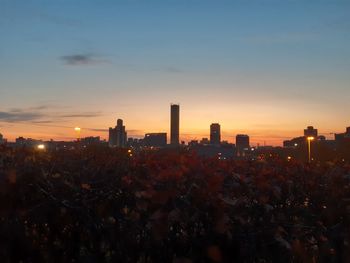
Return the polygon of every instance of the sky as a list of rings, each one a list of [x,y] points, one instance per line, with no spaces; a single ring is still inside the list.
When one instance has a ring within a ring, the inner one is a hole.
[[[209,136],[209,125],[216,122],[221,123],[222,139],[234,142],[237,133],[249,134],[253,144],[281,145],[283,140],[302,135],[303,129],[309,125],[316,126],[320,133],[330,138],[334,132],[343,132],[346,126],[350,126],[349,112],[350,86],[350,1],[344,0],[158,0],[51,0],[0,0],[0,132],[11,141],[20,136],[42,139],[71,140],[76,136],[73,127],[82,127],[82,136],[100,136],[108,139],[108,127],[116,126],[116,118],[123,118],[129,136],[141,137],[149,132],[170,132],[170,103],[180,103],[180,139],[186,141]]]

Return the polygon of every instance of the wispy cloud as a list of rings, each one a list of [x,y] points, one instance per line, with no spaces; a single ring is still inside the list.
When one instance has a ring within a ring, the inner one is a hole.
[[[70,114],[60,115],[60,117],[65,118],[88,118],[101,116],[101,113],[97,112],[89,112],[85,113],[80,113]]]
[[[55,121],[51,120],[40,120],[36,121],[32,121],[31,123],[36,124],[46,124],[55,123]]]
[[[84,128],[82,129],[92,131],[99,132],[108,132],[108,129],[96,128]]]
[[[65,65],[76,66],[95,65],[99,64],[103,64],[110,63],[110,61],[106,59],[104,59],[92,54],[70,54],[72,55],[61,56],[60,59]]]
[[[39,106],[34,106],[29,108],[29,110],[37,111],[37,110],[41,111],[39,110],[45,110],[49,108],[51,108],[54,106],[50,105],[37,105]]]
[[[7,122],[22,122],[35,121],[40,119],[44,116],[40,113],[34,112],[24,112],[17,109],[13,110],[7,111],[1,111],[0,114],[0,121]]]
[[[170,73],[182,73],[185,72],[181,69],[176,67],[171,66],[167,66],[163,68],[163,71]]]
[[[47,124],[52,123],[63,122],[69,119],[76,118],[92,118],[102,116],[102,112],[54,112],[50,111],[51,107],[48,105],[40,105],[27,108],[14,108],[2,111],[0,111],[0,122],[13,123],[18,123],[23,122],[35,124]]]

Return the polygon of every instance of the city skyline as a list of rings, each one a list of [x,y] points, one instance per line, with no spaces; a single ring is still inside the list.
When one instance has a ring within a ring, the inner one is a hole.
[[[253,137],[253,140],[251,140],[251,135],[247,134],[237,133],[235,135],[223,136],[222,138],[222,134],[227,134],[227,132],[222,132],[220,123],[211,123],[209,127],[209,132],[200,137],[192,137],[186,140],[180,140],[185,137],[183,136],[180,128],[180,105],[171,103],[170,106],[170,117],[169,121],[170,127],[170,135],[167,136],[168,133],[163,131],[151,132],[147,132],[142,135],[136,135],[127,136],[128,129],[123,124],[123,120],[119,118],[117,119],[115,128],[110,127],[102,131],[102,128],[99,132],[107,133],[107,135],[102,137],[98,135],[98,138],[107,141],[111,147],[125,147],[127,143],[127,139],[140,139],[145,138],[148,136],[161,136],[163,145],[169,138],[169,145],[178,146],[183,142],[188,143],[202,140],[206,140],[213,145],[218,145],[222,142],[237,143],[238,138],[247,137],[248,142],[243,142],[244,145],[249,145],[252,141],[251,146],[263,146],[267,145],[274,146],[284,146],[289,142],[293,142],[293,140],[311,136],[314,138],[322,137],[327,140],[335,140],[338,134],[344,134],[344,128],[341,132],[322,133],[318,133],[318,129],[316,129],[312,126],[308,125],[303,131],[304,135],[296,134],[295,138],[289,137],[284,139],[281,144],[267,144],[266,140],[262,141],[262,142]],[[66,127],[64,128],[74,130],[75,137],[69,139],[68,141],[80,140],[80,138],[92,138],[95,136],[88,133],[81,136],[82,131],[94,132],[100,129],[88,128],[83,128],[79,126],[74,127]],[[26,138],[25,137],[36,140],[46,140],[42,138],[37,138],[20,135],[14,139]],[[15,141],[13,139],[5,138],[0,131],[1,140],[5,139],[10,142]],[[345,133],[349,133],[350,127],[345,127]],[[51,137],[50,140],[58,140]],[[230,138],[235,137],[234,141]]]
[[[115,146],[122,147],[126,145],[126,139],[131,138],[141,139],[150,134],[165,134],[166,142],[169,138],[169,144],[175,146],[183,142],[188,143],[192,141],[199,141],[202,139],[208,140],[212,144],[219,144],[220,142],[237,143],[237,137],[242,136],[248,136],[252,144],[256,146],[260,145],[283,146],[286,141],[293,140],[292,137],[275,136],[282,142],[272,143],[274,138],[264,138],[262,142],[258,136],[249,134],[243,129],[234,134],[228,134],[228,131],[221,131],[221,123],[211,123],[206,132],[195,134],[191,134],[183,133],[180,128],[181,124],[180,113],[180,104],[170,103],[169,133],[159,130],[158,131],[146,132],[143,134],[134,134],[135,130],[126,128],[123,124],[123,120],[119,118],[117,119],[115,128],[110,127],[107,129],[89,128],[78,126],[70,127],[66,126],[60,126],[68,131],[74,133],[75,136],[62,138],[52,138],[54,137],[45,138],[26,136],[22,134],[14,138],[6,138],[10,143],[21,137],[37,140],[60,140],[73,141],[82,137],[92,137],[96,136],[108,142],[110,146]],[[314,129],[314,126],[307,125],[306,129],[301,129],[293,136],[301,138],[301,133],[299,132],[303,130],[304,136],[311,136],[315,137],[322,136],[326,139],[333,140],[336,134],[342,134],[344,129],[338,132],[322,132],[318,134],[318,129]],[[38,124],[39,126],[50,127],[50,125],[42,124]],[[128,131],[131,131],[130,136],[126,136]],[[96,132],[100,134],[104,134],[102,136],[96,135]],[[345,126],[348,133],[349,127]],[[0,129],[0,135],[3,136],[3,135]],[[79,135],[77,135],[77,130],[79,130]]]
[[[215,1],[211,0],[195,1],[103,1],[66,1],[50,3],[40,0],[26,2],[5,0],[0,2],[0,32],[4,37],[0,44],[0,132],[11,141],[20,136],[42,139],[71,140],[75,138],[74,126],[82,127],[82,136],[99,136],[108,139],[108,127],[114,127],[116,117],[123,119],[127,124],[129,137],[142,137],[145,133],[166,132],[170,137],[168,105],[171,101],[181,104],[180,142],[209,136],[209,124],[220,123],[222,140],[233,142],[236,134],[249,134],[252,144],[282,145],[283,141],[300,135],[303,128],[312,125],[329,138],[333,137],[332,133],[341,133],[349,124],[348,112],[344,110],[350,96],[349,82],[350,60],[349,2],[339,0],[333,1],[279,1],[275,0],[257,1]]]

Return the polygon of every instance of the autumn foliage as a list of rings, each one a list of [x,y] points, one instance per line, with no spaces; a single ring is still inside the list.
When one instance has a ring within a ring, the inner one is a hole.
[[[260,161],[239,161],[200,157],[191,152],[170,150],[134,153],[132,156],[122,149],[90,148],[79,150],[40,152],[30,150],[2,148],[0,154],[0,250],[1,262],[203,262],[350,262],[349,244],[350,240],[350,166],[345,164],[308,165],[280,160]]]

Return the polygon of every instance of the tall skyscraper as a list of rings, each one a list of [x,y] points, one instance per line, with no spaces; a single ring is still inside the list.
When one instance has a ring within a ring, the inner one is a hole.
[[[210,144],[216,145],[220,145],[221,140],[221,136],[220,125],[219,123],[212,123],[210,126]]]
[[[127,134],[125,130],[125,126],[123,124],[123,120],[119,119],[118,118],[116,127],[114,128],[109,128],[109,146],[112,147],[124,147],[126,146],[127,138]]]
[[[170,137],[170,141],[171,145],[179,145],[179,123],[180,119],[179,112],[179,105],[177,104],[171,104],[171,118]]]
[[[236,137],[236,146],[237,154],[240,156],[244,155],[245,151],[249,149],[250,148],[250,144],[249,137],[248,135],[240,134],[239,133]]]

